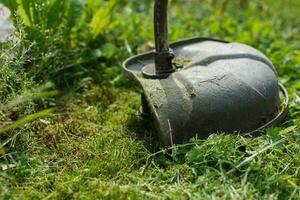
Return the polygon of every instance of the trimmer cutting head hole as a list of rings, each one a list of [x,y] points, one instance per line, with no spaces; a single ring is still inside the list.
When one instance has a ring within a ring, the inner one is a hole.
[[[268,58],[256,49],[246,45],[205,38],[195,38],[168,44],[167,12],[168,0],[156,0],[154,14],[155,40],[156,50],[130,58],[123,65],[124,70],[136,81],[140,84],[143,90],[142,98],[143,110],[147,114],[151,116],[162,141],[166,146],[185,142],[196,135],[200,138],[204,138],[213,133],[220,132],[257,134],[266,128],[281,122],[286,116],[288,108],[288,96],[284,87],[278,83],[276,70]]]

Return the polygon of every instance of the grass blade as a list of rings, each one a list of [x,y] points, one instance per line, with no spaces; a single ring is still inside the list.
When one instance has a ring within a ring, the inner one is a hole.
[[[47,109],[42,111],[26,116],[23,118],[9,125],[5,126],[1,128],[0,129],[0,134],[2,134],[6,132],[11,131],[17,128],[35,120],[39,118],[48,116],[52,115],[53,111],[53,109]]]

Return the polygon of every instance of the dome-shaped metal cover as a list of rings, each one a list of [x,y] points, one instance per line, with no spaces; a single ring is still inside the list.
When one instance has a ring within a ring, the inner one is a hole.
[[[266,127],[282,120],[286,114],[288,102],[286,91],[282,86],[278,84],[275,68],[265,55],[249,46],[237,43],[229,43],[215,40],[198,38],[172,43],[171,47],[176,58],[174,62],[177,70],[164,79],[152,79],[142,74],[142,69],[148,66],[154,65],[154,53],[151,52],[131,58],[125,62],[123,67],[128,74],[141,84],[143,89],[147,104],[156,126],[159,130],[162,141],[167,145],[171,143],[181,143],[196,135],[201,138],[206,137],[210,134],[218,132],[239,133],[250,133],[257,132]]]
[[[286,90],[278,82],[276,70],[267,57],[252,47],[242,44],[204,38],[197,38],[176,42],[170,45],[171,50],[168,43],[167,12],[168,0],[155,0],[154,23],[156,51],[147,53],[128,59],[123,65],[124,70],[143,87],[143,110],[148,112],[157,128],[161,139],[165,145],[172,145],[176,143],[182,143],[197,135],[202,139],[210,134],[218,132],[237,133],[258,133],[263,129],[282,121],[287,114],[288,102],[288,96]]]

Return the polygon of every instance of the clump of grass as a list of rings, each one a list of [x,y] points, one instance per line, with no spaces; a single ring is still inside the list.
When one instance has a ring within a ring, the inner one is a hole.
[[[91,82],[109,82],[106,77],[109,68],[113,67],[117,63],[113,56],[117,51],[114,43],[119,41],[110,41],[108,36],[114,34],[113,29],[117,27],[120,22],[114,17],[114,13],[118,4],[118,0],[108,1],[84,1],[52,0],[44,1],[26,0],[5,0],[4,4],[10,8],[15,26],[23,31],[21,43],[29,51],[24,55],[26,61],[23,65],[35,80],[50,80],[56,83],[58,87],[63,88],[81,89]],[[108,67],[110,63],[112,66]]]
[[[48,104],[46,100],[56,95],[57,91],[50,91],[54,88],[50,82],[42,87],[35,83],[27,73],[23,66],[26,61],[25,56],[28,51],[26,48],[21,46],[21,38],[18,39],[14,38],[0,44],[0,75],[1,79],[0,88],[0,132],[1,134],[18,127],[26,122],[31,121],[42,113],[34,115],[35,112],[46,108]],[[32,101],[33,98],[36,101]]]

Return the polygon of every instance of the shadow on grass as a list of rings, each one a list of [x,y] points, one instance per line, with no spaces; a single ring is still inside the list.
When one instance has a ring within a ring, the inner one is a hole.
[[[136,140],[141,141],[143,145],[149,152],[154,153],[160,150],[163,146],[161,142],[160,142],[155,128],[152,123],[152,119],[149,117],[144,117],[140,116],[140,114],[138,110],[135,114],[130,115],[130,116],[126,122],[126,126],[129,132],[134,134],[130,135],[136,139]]]

